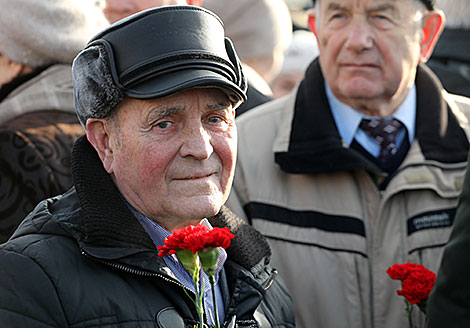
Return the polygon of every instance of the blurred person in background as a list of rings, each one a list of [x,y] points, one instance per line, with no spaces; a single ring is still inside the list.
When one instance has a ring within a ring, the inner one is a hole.
[[[248,82],[247,101],[237,111],[237,116],[256,106],[271,100],[273,95],[269,84],[278,74],[282,66],[285,51],[288,47],[292,37],[292,22],[288,7],[283,0],[241,0],[237,1],[225,0],[204,0],[202,5],[214,12],[222,19],[228,36],[233,40],[237,53],[241,59]]]
[[[6,241],[21,221],[41,200],[63,192],[73,184],[70,169],[71,149],[76,138],[84,132],[77,120],[74,110],[72,87],[71,64],[73,59],[83,47],[89,38],[108,24],[100,11],[88,1],[72,0],[0,0],[0,208],[0,243]]]
[[[470,243],[470,169],[467,168],[463,189],[455,217],[454,226],[450,239],[445,247],[435,284],[428,298],[426,308],[427,312],[427,328],[465,328],[469,327],[470,321],[470,301],[469,297],[470,283],[470,259],[469,255]]]
[[[223,20],[227,35],[233,40],[238,55],[243,63],[251,68],[268,84],[276,77],[282,66],[284,55],[292,39],[292,22],[288,7],[283,0],[242,0],[238,1],[222,0],[204,0],[203,6],[216,13]],[[259,90],[269,93],[269,85],[264,88],[260,86]]]
[[[449,238],[467,164],[470,109],[470,99],[448,94],[430,69],[425,65],[444,26],[445,15],[435,7],[432,0],[317,0],[307,20],[318,41],[319,56],[306,70],[305,77],[295,90],[286,97],[272,101],[248,112],[237,120],[239,141],[236,172],[228,206],[267,237],[273,252],[272,262],[283,276],[294,301],[297,327],[402,328],[409,324],[403,301],[396,293],[400,283],[389,278],[385,270],[394,264],[410,262],[421,264],[434,272],[438,269],[444,246]],[[417,327],[425,327],[424,315],[414,310],[413,320]]]
[[[271,76],[276,74],[282,62],[282,54],[290,40],[291,24],[288,8],[282,0],[230,1],[220,0],[216,1],[198,0],[100,0],[100,4],[104,14],[111,24],[128,16],[150,8],[171,5],[182,5],[186,4],[205,7],[214,12],[222,19],[228,37],[233,40],[237,53],[243,62],[244,58],[240,55],[239,50],[242,54],[251,55],[257,52],[263,54],[259,58],[254,56],[250,59],[250,63],[259,63],[259,69],[264,71]],[[258,73],[256,69],[243,63],[245,75],[248,81],[247,100],[237,108],[237,117],[252,108],[271,100],[272,92],[264,77]],[[265,26],[264,30],[260,28],[259,22],[263,22]]]
[[[286,95],[291,92],[302,79],[308,66],[319,54],[317,42],[314,35],[311,31],[297,30],[293,32],[292,41],[284,55],[284,59],[283,64],[279,73],[271,83],[271,87],[274,98],[279,98]]]
[[[98,2],[101,7],[106,18],[110,23],[113,23],[124,18],[128,16],[149,8],[164,6],[169,5],[193,5],[200,6],[203,0],[100,0]]]
[[[444,11],[446,18],[446,25],[443,32],[427,65],[437,74],[445,89],[451,93],[470,97],[470,1],[466,0],[437,0],[437,7]]]

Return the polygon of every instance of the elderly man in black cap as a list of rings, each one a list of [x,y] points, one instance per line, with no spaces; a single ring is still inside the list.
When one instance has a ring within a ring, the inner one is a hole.
[[[76,58],[73,67],[74,91],[77,114],[87,133],[75,143],[72,160],[74,187],[63,195],[41,202],[20,226],[11,239],[0,247],[0,323],[6,327],[193,327],[199,324],[198,312],[192,300],[194,288],[191,277],[175,256],[158,257],[156,249],[175,229],[202,223],[210,230],[212,226],[229,228],[236,236],[227,250],[220,249],[215,277],[214,299],[206,275],[202,273],[202,301],[206,310],[203,319],[208,326],[214,325],[215,304],[224,327],[294,327],[292,302],[275,269],[269,266],[270,249],[265,239],[255,230],[223,207],[231,186],[236,154],[235,107],[245,100],[245,80],[231,42],[225,37],[221,21],[212,12],[193,6],[172,6],[147,10],[118,22],[94,37]]]
[[[449,238],[467,164],[470,100],[448,94],[431,71],[424,64],[429,57],[444,25],[444,14],[433,6],[433,0],[318,0],[309,15],[309,24],[318,41],[319,57],[307,68],[304,79],[295,91],[282,100],[267,104],[237,120],[239,136],[237,165],[232,192],[227,205],[239,215],[244,216],[268,239],[273,253],[272,264],[280,270],[293,297],[297,327],[401,328],[409,326],[403,297],[396,295],[401,283],[388,278],[386,270],[394,264],[410,262],[422,264],[436,273],[444,247]],[[414,327],[424,327],[425,317],[416,309],[413,313]]]

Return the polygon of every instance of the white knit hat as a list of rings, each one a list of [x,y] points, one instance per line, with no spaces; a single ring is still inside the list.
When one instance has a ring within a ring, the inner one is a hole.
[[[293,37],[290,45],[285,53],[283,64],[279,75],[287,74],[292,73],[304,73],[309,64],[319,55],[319,51],[317,43],[315,36],[311,31],[298,30],[293,33]]]
[[[13,61],[33,67],[54,63],[64,63],[71,64],[73,59],[86,44],[89,39],[108,25],[100,9],[90,0],[0,0],[0,53]]]
[[[283,0],[203,0],[203,6],[217,14],[221,18],[224,23],[226,34],[234,42],[237,53],[243,61],[246,57],[261,57],[270,55],[278,48],[285,52],[290,42],[292,35],[292,23],[288,7]]]

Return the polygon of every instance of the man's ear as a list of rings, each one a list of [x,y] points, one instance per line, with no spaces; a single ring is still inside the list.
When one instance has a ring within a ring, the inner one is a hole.
[[[308,19],[308,24],[311,31],[313,32],[317,39],[318,41],[318,38],[316,26],[316,19],[317,21],[316,13],[315,9],[311,9],[307,11]]]
[[[441,34],[445,24],[445,17],[443,12],[439,10],[434,10],[426,13],[423,18],[422,35],[422,39],[420,44],[421,50],[420,62],[424,63],[428,60],[431,55],[434,48]]]
[[[95,149],[98,155],[102,162],[105,169],[109,174],[113,173],[112,165],[113,163],[113,146],[111,142],[111,128],[107,122],[103,119],[88,118],[86,124],[86,132],[87,138],[90,143]]]

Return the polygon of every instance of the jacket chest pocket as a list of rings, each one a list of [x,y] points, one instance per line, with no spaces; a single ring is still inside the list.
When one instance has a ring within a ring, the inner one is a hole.
[[[427,212],[419,214],[407,220],[407,231],[408,257],[413,262],[422,264],[432,271],[437,272],[441,260],[443,249],[449,240],[456,211],[456,207],[451,207]]]

